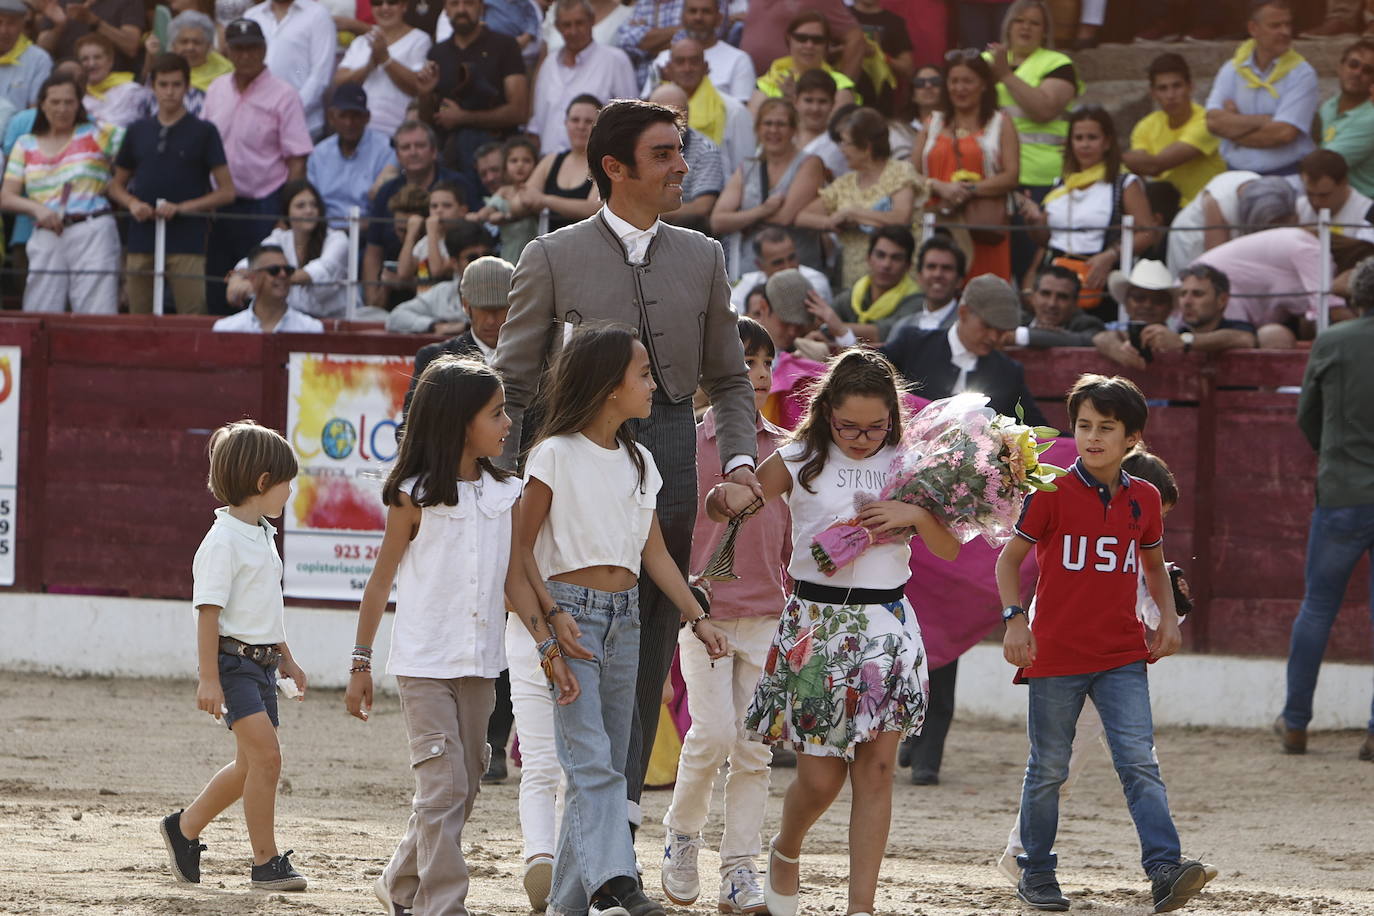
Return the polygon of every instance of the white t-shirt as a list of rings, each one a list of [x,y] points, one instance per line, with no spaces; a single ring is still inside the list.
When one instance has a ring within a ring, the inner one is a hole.
[[[886,483],[895,449],[887,445],[870,457],[860,460],[849,458],[832,442],[823,469],[809,485],[813,493],[803,487],[798,476],[806,463],[804,443],[790,443],[777,450],[793,479],[791,491],[787,498],[791,513],[793,551],[787,572],[796,580],[837,587],[880,589],[904,587],[910,577],[910,548],[908,540],[902,539],[870,547],[853,562],[829,578],[820,572],[811,551],[813,537],[833,524],[850,520],[859,512],[859,504],[874,501]]]
[[[402,91],[385,71],[380,67],[373,70],[362,83],[367,96],[371,116],[369,127],[390,137],[404,119],[406,109],[413,97]],[[391,57],[407,69],[418,73],[423,67],[432,44],[430,37],[420,29],[413,29],[388,47]],[[372,52],[372,42],[360,35],[348,47],[339,65],[343,69],[353,70],[366,67]]]
[[[1049,202],[1044,208],[1050,230],[1050,246],[1066,253],[1087,257],[1101,253],[1105,247],[1105,227],[1109,224],[1113,210],[1115,183],[1110,181],[1098,181],[1086,188],[1070,191]],[[1123,196],[1125,188],[1140,180],[1136,175],[1127,175],[1123,187]],[[1058,229],[1066,226],[1092,227],[1078,230]]]
[[[512,510],[524,487],[521,479],[513,477],[498,481],[485,474],[476,482],[458,481],[458,504],[423,507],[419,531],[408,545],[397,570],[397,600],[387,672],[392,675],[449,679],[463,677],[496,678],[506,666],[504,644],[505,622],[504,592],[512,534]],[[402,481],[401,489],[411,495],[419,478]]]
[[[1369,218],[1374,207],[1374,201],[1352,187],[1345,203],[1340,210],[1331,214],[1332,232],[1347,235],[1365,241],[1374,242],[1374,228]],[[1305,193],[1300,193],[1297,198],[1296,209],[1299,224],[1315,224],[1318,216]]]
[[[526,466],[526,480],[539,479],[553,491],[549,513],[536,539],[534,553],[541,572],[545,577],[599,565],[617,566],[639,573],[642,553],[651,529],[658,492],[662,481],[651,454],[644,446],[636,444],[645,464],[645,481],[641,488],[634,464],[622,446],[614,450],[604,449],[580,433],[545,438],[531,450]]]
[[[260,518],[257,524],[246,523],[231,515],[228,506],[215,509],[215,521],[196,552],[193,562],[193,608],[210,605],[220,607],[219,633],[252,645],[270,645],[285,641],[282,585],[283,566],[275,544],[275,530],[269,521]]]
[[[1167,259],[1169,269],[1175,276],[1205,252],[1203,227],[1207,225],[1204,203],[1209,196],[1219,207],[1224,224],[1238,224],[1238,193],[1242,185],[1261,176],[1251,171],[1227,171],[1215,176],[1173,219],[1167,242]]]

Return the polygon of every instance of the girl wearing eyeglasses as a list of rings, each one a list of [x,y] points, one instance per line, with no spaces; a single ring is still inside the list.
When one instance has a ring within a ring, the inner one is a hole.
[[[780,829],[769,845],[765,896],[771,916],[796,916],[800,883],[799,857],[806,835],[848,781],[852,789],[850,854],[848,914],[871,916],[891,815],[891,771],[901,738],[919,733],[925,717],[928,677],[919,625],[903,590],[909,576],[910,536],[919,536],[936,556],[953,561],[960,548],[952,534],[926,510],[898,501],[877,501],[902,432],[902,386],[894,367],[878,352],[854,347],[831,360],[800,425],[757,472],[766,499],[786,498],[791,512],[793,553],[787,570],[797,584],[784,609],[743,727],[768,742],[790,744],[798,753],[797,776],[786,792]],[[907,534],[869,548],[853,563],[828,578],[820,572],[811,550],[813,537],[835,523],[856,517],[874,535]],[[708,514],[717,521],[745,510],[756,498],[749,488],[727,483],[716,486],[708,498]]]
[[[918,68],[911,82],[912,91],[909,111],[911,115],[910,124],[913,129],[919,131],[927,124],[931,115],[940,107],[944,82],[943,74],[938,66],[927,64]]]

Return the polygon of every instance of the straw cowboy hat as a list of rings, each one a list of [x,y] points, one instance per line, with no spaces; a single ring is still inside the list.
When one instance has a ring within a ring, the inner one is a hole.
[[[1118,304],[1124,304],[1129,290],[1132,286],[1155,291],[1172,291],[1178,288],[1178,284],[1169,269],[1160,261],[1144,259],[1137,262],[1128,276],[1119,269],[1112,272],[1108,280],[1108,288],[1111,296]]]

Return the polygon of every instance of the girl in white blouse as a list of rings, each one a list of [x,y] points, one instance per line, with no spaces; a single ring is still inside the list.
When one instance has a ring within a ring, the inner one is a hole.
[[[398,455],[381,494],[387,509],[385,532],[361,602],[345,704],[350,714],[366,721],[372,703],[371,648],[394,580],[398,590],[387,671],[397,678],[416,787],[413,811],[404,836],[373,889],[387,910],[433,913],[463,912],[469,876],[461,853],[461,835],[490,755],[484,736],[495,702],[495,680],[506,665],[504,647],[506,606],[511,605],[538,644],[545,671],[564,704],[576,699],[578,689],[540,610],[553,602],[521,561],[511,562],[516,542],[515,510],[522,490],[520,479],[496,468],[490,460],[500,455],[511,423],[504,410],[505,396],[498,374],[479,361],[442,356],[427,367],[416,385]]]

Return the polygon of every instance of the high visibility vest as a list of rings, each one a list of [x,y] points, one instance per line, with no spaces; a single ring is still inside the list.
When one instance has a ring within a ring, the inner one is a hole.
[[[1021,161],[1019,181],[1023,185],[1049,186],[1061,176],[1063,151],[1068,133],[1068,120],[1062,117],[1048,122],[1035,122],[1025,115],[1005,85],[999,82],[997,86],[998,103],[1002,110],[1012,118],[1020,140]],[[1030,86],[1037,87],[1049,73],[1073,62],[1066,54],[1041,47],[1015,68],[1015,74]],[[1086,88],[1080,78],[1076,86],[1077,94],[1081,94]]]

